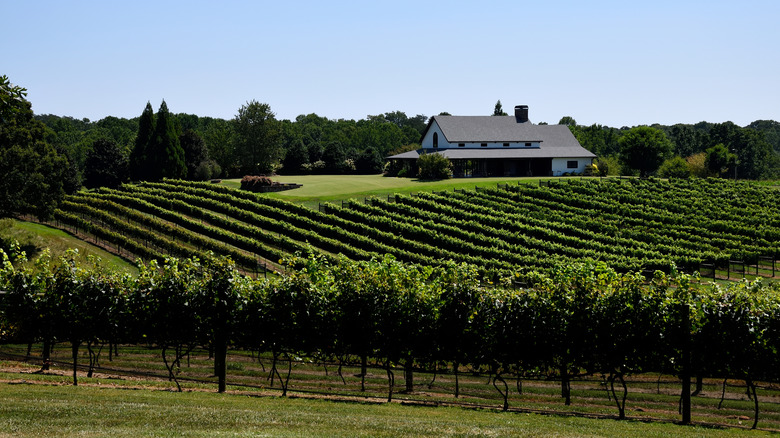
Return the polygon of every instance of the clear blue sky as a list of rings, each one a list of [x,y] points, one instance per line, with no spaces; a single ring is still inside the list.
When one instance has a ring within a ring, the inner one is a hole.
[[[444,111],[457,115],[489,115],[499,98],[508,113],[517,104],[529,104],[531,121],[554,123],[567,114],[581,123],[614,126],[732,121],[742,126],[758,119],[780,119],[780,0],[711,1],[396,1],[378,2],[300,1],[0,1],[1,73],[27,90],[35,112],[96,120],[110,115],[129,118],[139,116],[148,100],[156,110],[164,98],[171,111],[230,119],[249,99],[267,103],[281,120],[313,112],[324,117],[354,119],[396,110],[429,116]]]

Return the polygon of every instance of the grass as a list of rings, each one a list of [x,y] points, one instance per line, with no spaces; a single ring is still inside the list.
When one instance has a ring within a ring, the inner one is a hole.
[[[537,184],[541,178],[546,180],[552,178],[503,177],[481,178],[464,178],[433,181],[424,181],[408,178],[384,177],[380,175],[301,175],[297,176],[277,176],[272,178],[276,181],[286,183],[298,183],[304,185],[301,188],[268,194],[270,196],[288,200],[306,205],[311,208],[317,208],[318,202],[330,202],[344,200],[352,198],[358,199],[371,196],[387,196],[395,193],[406,194],[421,191],[438,191],[458,189],[472,189],[476,186],[494,186],[499,183],[517,184],[519,182]],[[230,180],[223,180],[222,184],[237,188],[240,186],[240,178]]]
[[[11,219],[1,219],[0,224],[0,240],[7,242],[16,240],[27,254],[28,259],[33,260],[47,247],[50,251],[53,259],[57,259],[71,249],[76,249],[86,263],[88,256],[99,257],[106,267],[124,272],[136,273],[137,269],[134,264],[103,249],[88,242],[79,239],[59,229],[47,226],[42,224]],[[90,262],[85,264],[89,266]]]
[[[668,423],[602,420],[569,416],[508,413],[450,407],[405,406],[397,403],[382,404],[261,396],[251,396],[197,391],[182,393],[148,389],[138,390],[105,387],[101,385],[72,387],[60,385],[24,384],[17,380],[14,384],[0,383],[0,437],[23,437],[110,436],[114,437],[167,436],[270,436],[287,437],[310,436],[344,437],[455,436],[580,437],[685,437],[768,436],[765,432],[697,427],[686,427]]]
[[[581,419],[599,417],[600,424],[587,424],[586,430],[561,436],[584,434],[594,436],[636,436],[639,432],[632,429],[645,422],[651,437],[653,430],[665,430],[672,436],[694,430],[711,432],[716,429],[696,429],[675,425],[667,430],[663,424],[680,421],[678,409],[680,381],[671,376],[647,375],[629,376],[626,415],[632,421],[618,422],[612,420],[617,414],[614,400],[608,398],[605,385],[598,376],[572,381],[572,406],[565,406],[560,396],[560,382],[543,379],[523,379],[522,394],[516,390],[514,379],[508,375],[510,419],[532,412],[544,417],[559,418],[559,425],[549,424],[549,430],[532,436],[552,436],[574,418]],[[410,416],[426,409],[426,418],[453,411],[452,416],[471,415],[475,412],[494,418],[503,402],[487,375],[471,373],[466,367],[460,370],[460,398],[454,398],[454,376],[439,372],[434,380],[430,372],[417,370],[414,375],[415,391],[405,394],[403,369],[395,368],[396,379],[392,407],[397,403],[410,404],[418,407],[397,415]],[[387,398],[387,378],[384,369],[369,367],[365,391],[361,389],[358,364],[344,364],[342,380],[334,363],[325,368],[320,364],[305,360],[293,364],[288,390],[292,397],[329,400],[335,410],[360,402],[381,411]],[[84,370],[79,372],[79,387],[121,388],[130,393],[129,389],[168,392],[175,390],[175,384],[167,379],[159,349],[141,345],[123,345],[111,362],[106,358],[107,351],[102,352],[101,364],[109,369],[98,369],[93,378],[87,378]],[[692,400],[692,418],[695,424],[744,428],[752,425],[753,402],[745,396],[744,381],[729,381],[723,408],[719,410],[722,380],[705,379],[702,393]],[[0,360],[0,382],[25,382],[21,387],[67,386],[71,383],[70,348],[65,344],[57,344],[53,356],[54,364],[51,371],[38,374],[41,344],[34,345],[29,363],[18,362],[25,356],[27,345],[0,345],[0,356],[18,360]],[[258,358],[246,351],[232,350],[228,357],[228,391],[237,404],[249,395],[259,401],[285,403],[279,383],[269,380],[271,358],[265,354]],[[213,361],[206,350],[198,349],[183,361],[177,375],[184,391],[193,394],[216,393],[216,380],[213,376]],[[762,384],[759,393],[761,402],[758,428],[766,430],[780,431],[780,389],[772,384]],[[195,399],[182,393],[180,403],[202,404],[198,395]],[[385,431],[379,428],[369,435],[405,434],[404,430]],[[442,426],[429,434],[453,434],[449,426]],[[278,364],[282,378],[286,374],[287,361]],[[87,365],[86,348],[82,348],[80,364]],[[503,436],[509,433],[491,428],[489,434]],[[3,429],[3,403],[0,403],[0,434]],[[0,399],[5,400],[2,387],[0,383]],[[354,431],[345,427],[344,436]],[[351,418],[353,422],[360,423],[361,418]],[[531,415],[535,422],[543,420]],[[181,432],[188,435],[193,431]]]

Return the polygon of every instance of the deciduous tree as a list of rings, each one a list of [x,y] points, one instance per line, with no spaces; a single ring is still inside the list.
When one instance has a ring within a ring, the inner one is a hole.
[[[629,167],[640,172],[640,176],[645,177],[656,171],[666,158],[670,156],[673,147],[671,142],[661,130],[646,126],[640,126],[629,129],[618,141],[620,148],[620,156],[623,163]]]
[[[124,152],[120,148],[113,140],[103,139],[99,139],[94,142],[92,150],[87,155],[84,177],[84,185],[89,188],[102,187],[108,187],[115,188],[128,179],[128,159]]]
[[[272,173],[283,154],[279,125],[269,105],[252,100],[240,108],[234,119],[235,137],[235,153],[240,171],[245,174]]]

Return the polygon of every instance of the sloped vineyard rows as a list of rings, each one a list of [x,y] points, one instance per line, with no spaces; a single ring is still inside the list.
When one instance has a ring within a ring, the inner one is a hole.
[[[716,269],[726,269],[731,259],[755,265],[760,257],[776,258],[780,252],[780,213],[774,208],[780,199],[776,191],[720,180],[663,181],[591,179],[552,183],[542,186],[521,184],[465,191],[395,195],[391,201],[377,198],[323,205],[316,211],[287,201],[207,183],[172,181],[123,186],[118,190],[102,189],[71,196],[56,214],[58,219],[73,226],[78,222],[103,239],[126,248],[151,246],[156,249],[137,253],[143,257],[159,258],[161,254],[189,257],[204,249],[232,257],[242,266],[252,268],[262,259],[275,264],[286,254],[302,253],[310,244],[331,258],[341,253],[354,260],[366,260],[388,254],[406,262],[437,266],[449,260],[470,263],[496,278],[520,272],[522,277],[535,270],[547,270],[558,264],[589,260],[602,261],[620,272],[661,270],[668,273],[673,265],[686,272],[698,271],[703,263],[713,263]]]

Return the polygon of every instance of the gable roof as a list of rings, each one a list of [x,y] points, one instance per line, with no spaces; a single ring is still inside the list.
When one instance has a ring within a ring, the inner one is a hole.
[[[449,143],[466,142],[508,142],[543,141],[537,128],[550,125],[535,125],[529,122],[518,122],[515,116],[433,116],[423,135],[423,139],[435,120]]]
[[[514,147],[497,149],[469,148],[465,149],[443,148],[437,151],[451,159],[494,158],[593,158],[597,156],[581,146],[566,125],[535,125],[530,122],[518,122],[516,116],[433,116],[422,136],[423,140],[435,121],[449,144],[466,143],[480,143],[487,142],[500,143],[509,142],[513,143],[536,142],[540,144],[539,148]],[[410,159],[419,157],[418,150],[387,157],[397,159]]]

